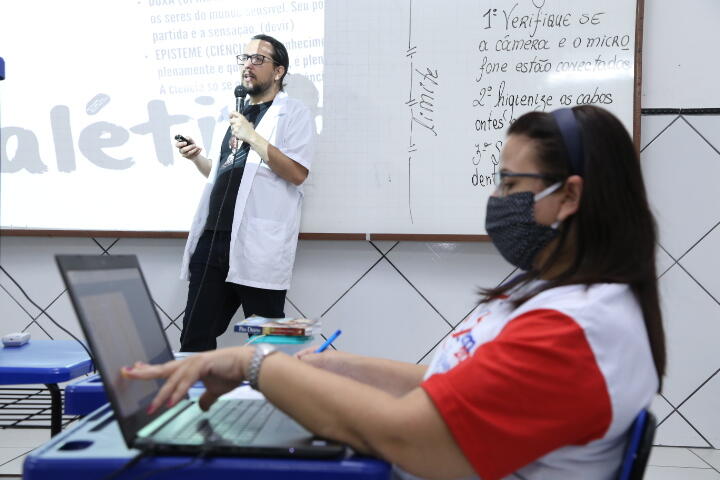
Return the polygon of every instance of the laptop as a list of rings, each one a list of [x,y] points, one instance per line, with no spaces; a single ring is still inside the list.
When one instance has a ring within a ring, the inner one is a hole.
[[[307,458],[337,458],[346,454],[347,446],[317,437],[262,398],[237,398],[219,399],[208,412],[203,412],[195,401],[187,397],[171,408],[163,407],[150,416],[146,412],[151,402],[163,384],[163,380],[143,381],[125,379],[120,372],[122,367],[131,365],[138,361],[153,363],[167,362],[174,358],[136,257],[132,255],[110,256],[56,255],[56,260],[76,313],[99,370],[116,419],[127,446],[156,454],[198,454],[232,456],[265,456]]]

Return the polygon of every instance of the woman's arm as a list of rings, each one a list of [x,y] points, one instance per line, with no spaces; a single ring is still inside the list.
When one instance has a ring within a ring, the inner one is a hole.
[[[455,478],[472,474],[473,470],[463,455],[427,394],[418,386],[399,398],[377,388],[305,365],[285,355],[273,354],[265,359],[260,371],[259,385],[266,398],[310,430],[324,437],[334,439],[350,445],[358,451],[380,456],[411,473],[428,478]],[[368,362],[374,368],[386,362],[380,359],[378,363]],[[387,361],[389,365],[400,362]],[[377,369],[378,378],[381,370]]]
[[[348,444],[358,451],[377,455],[399,466],[410,473],[428,478],[455,478],[473,474],[472,468],[455,442],[442,418],[423,389],[417,388],[398,398],[377,388],[312,366],[282,353],[274,353],[264,359],[258,379],[259,387],[268,400],[311,431],[322,436]],[[155,366],[137,364],[133,369],[124,372],[129,378],[169,378],[152,404],[152,409],[168,401],[171,405],[177,402],[197,379],[203,379],[207,389],[200,400],[201,407],[206,409],[222,394],[230,390],[244,380],[254,347],[237,347],[195,355],[183,360]]]
[[[395,396],[401,396],[419,386],[427,370],[426,366],[391,360],[357,355],[341,351],[330,351],[319,354],[314,354],[314,347],[298,352],[297,357],[313,366],[353,379],[380,389]]]

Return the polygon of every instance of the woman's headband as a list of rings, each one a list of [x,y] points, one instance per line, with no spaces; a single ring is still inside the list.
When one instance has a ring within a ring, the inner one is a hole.
[[[570,159],[570,171],[572,175],[584,176],[584,161],[583,146],[580,126],[571,108],[563,108],[551,112],[558,126],[562,136],[565,147]]]

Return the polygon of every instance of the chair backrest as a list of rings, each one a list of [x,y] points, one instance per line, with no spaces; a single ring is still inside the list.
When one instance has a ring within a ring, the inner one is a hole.
[[[656,419],[652,413],[645,409],[638,414],[631,427],[628,442],[623,459],[618,480],[641,480],[645,470],[655,433],[656,427]]]

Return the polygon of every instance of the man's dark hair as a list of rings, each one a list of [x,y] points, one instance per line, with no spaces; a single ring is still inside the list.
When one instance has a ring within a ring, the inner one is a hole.
[[[265,41],[271,44],[274,50],[273,59],[277,64],[284,67],[284,71],[280,79],[280,90],[284,90],[283,80],[289,69],[289,58],[288,53],[284,45],[279,41],[273,37],[263,34],[257,34],[251,39]]]
[[[580,126],[584,153],[583,187],[578,210],[561,225],[556,246],[544,264],[509,282],[498,287],[481,291],[487,301],[507,292],[515,286],[544,276],[561,256],[565,245],[569,245],[573,256],[567,269],[518,301],[519,305],[544,290],[570,284],[624,283],[629,285],[641,307],[655,365],[661,386],[666,362],[665,340],[658,295],[655,256],[657,228],[648,203],[638,155],[629,135],[620,121],[608,111],[595,106],[577,106],[572,109]],[[531,112],[520,117],[509,127],[508,134],[527,137],[534,143],[536,162],[541,172],[562,179],[570,176],[569,157],[559,128],[551,113]]]

